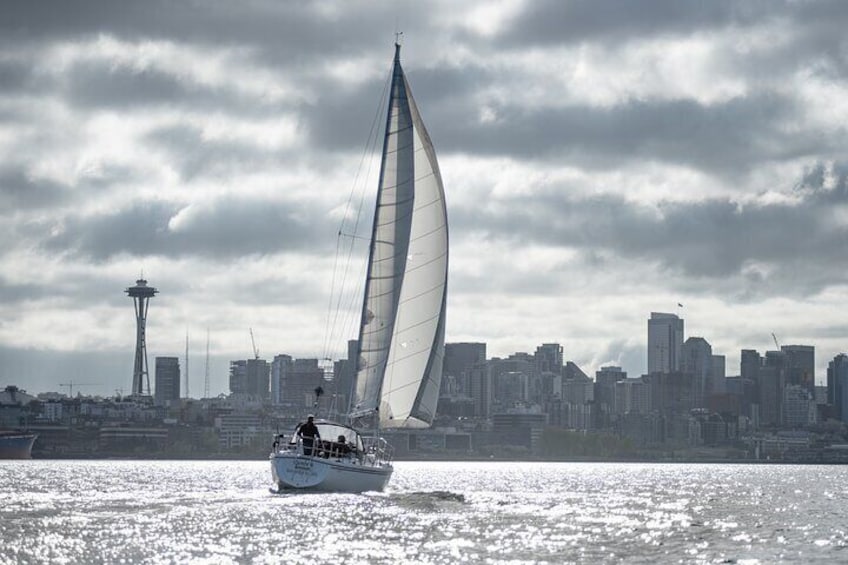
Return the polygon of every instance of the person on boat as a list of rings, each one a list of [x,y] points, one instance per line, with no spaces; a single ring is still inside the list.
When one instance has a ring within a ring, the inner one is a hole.
[[[298,431],[298,435],[301,437],[303,446],[303,451],[305,455],[312,455],[314,442],[316,438],[320,440],[320,434],[314,422],[314,417],[311,413],[307,418],[307,422],[301,426]]]
[[[350,445],[346,441],[346,437],[343,435],[339,435],[337,441],[334,446],[334,455],[338,458],[344,457],[350,454],[351,450]]]

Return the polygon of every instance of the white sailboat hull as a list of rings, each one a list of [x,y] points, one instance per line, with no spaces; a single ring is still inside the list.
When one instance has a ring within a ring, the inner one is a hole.
[[[383,491],[394,469],[390,463],[374,464],[359,461],[354,458],[340,459],[327,458],[305,455],[292,451],[271,453],[270,459],[273,479],[281,491],[289,489],[301,490],[345,492]]]

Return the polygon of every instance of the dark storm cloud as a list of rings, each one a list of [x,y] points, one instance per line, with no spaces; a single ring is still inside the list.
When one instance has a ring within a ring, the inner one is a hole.
[[[542,0],[525,3],[523,12],[518,14],[500,34],[497,38],[513,45],[529,45],[575,43],[590,41],[623,43],[634,39],[662,36],[677,36],[732,27],[737,29],[782,19],[793,22],[803,21],[814,24],[816,29],[834,31],[842,27],[848,13],[848,6],[839,0],[827,0],[812,2],[795,2],[791,0],[750,0],[743,2],[732,0],[716,0],[705,2],[670,0],[652,0],[635,2],[628,0],[607,0],[600,2],[589,0],[562,1],[556,0]]]
[[[221,0],[200,3],[157,0],[124,3],[107,0],[79,0],[70,3],[62,0],[36,2],[9,0],[0,7],[0,40],[16,44],[52,40],[68,40],[108,33],[126,40],[160,39],[214,46],[253,46],[267,63],[276,66],[304,65],[332,54],[350,54],[388,43],[395,26],[398,11],[391,7],[375,11],[369,2],[343,2],[324,11],[321,3],[253,1],[233,2]],[[428,19],[428,6],[411,3],[402,10],[410,23]],[[382,43],[374,39],[382,35],[387,39]]]
[[[796,203],[740,203],[726,199],[713,199],[691,202],[665,202],[656,207],[634,204],[612,195],[584,198],[572,197],[565,191],[548,193],[524,200],[510,199],[499,202],[495,212],[456,210],[451,216],[463,229],[488,233],[493,240],[503,238],[519,244],[533,243],[574,248],[584,251],[588,262],[598,252],[612,253],[614,257],[656,262],[677,274],[696,279],[721,279],[734,275],[746,276],[743,269],[753,263],[763,264],[768,272],[751,275],[761,277],[764,288],[770,291],[800,293],[817,291],[833,283],[845,281],[844,265],[848,263],[848,224],[831,218],[835,209],[848,210],[847,174],[844,164],[833,168],[837,177],[831,187],[813,186],[804,190]],[[805,187],[818,176],[813,172],[808,177]]]
[[[732,99],[723,103],[703,105],[691,100],[653,101],[634,100],[609,108],[578,105],[562,108],[502,107],[496,110],[499,119],[490,123],[480,123],[469,108],[446,112],[433,112],[437,119],[431,129],[445,142],[446,149],[458,151],[470,147],[481,153],[547,160],[560,157],[570,157],[587,166],[609,166],[611,162],[625,164],[630,161],[651,160],[691,166],[715,175],[744,172],[764,161],[792,158],[819,152],[832,153],[837,147],[837,141],[817,131],[785,131],[784,126],[794,116],[795,104],[790,100],[771,93]]]
[[[265,201],[230,198],[199,209],[182,227],[171,230],[168,224],[181,209],[176,204],[161,202],[142,202],[125,209],[93,216],[72,216],[65,219],[56,235],[49,236],[43,244],[44,248],[53,253],[64,253],[99,261],[124,253],[137,256],[160,256],[173,257],[196,256],[221,259],[230,259],[247,255],[268,254],[302,249],[318,240],[323,234],[305,219],[318,217],[318,212],[305,210],[293,204],[270,203]]]
[[[27,283],[21,284],[8,282],[4,277],[0,277],[0,302],[7,304],[18,304],[30,301],[35,301],[46,295],[46,287],[33,283]]]
[[[0,165],[0,217],[14,214],[20,211],[35,208],[40,208],[45,206],[54,207],[67,201],[67,194],[61,185],[53,181],[41,179],[34,179],[28,176],[24,167],[9,164],[5,166]]]
[[[31,66],[22,61],[14,60],[0,60],[0,92],[5,93],[16,93],[27,90],[31,87],[33,80],[33,74]]]
[[[137,109],[152,105],[183,103],[198,104],[204,95],[199,88],[190,88],[176,77],[154,69],[135,70],[111,65],[88,62],[75,65],[67,74],[66,98],[70,104],[80,107],[113,108],[132,108]]]
[[[231,141],[204,139],[201,129],[190,125],[176,125],[155,129],[146,136],[145,140],[149,146],[166,151],[168,164],[180,173],[182,180],[190,180],[198,176],[217,177],[229,177],[242,171],[259,170],[282,162],[286,158],[285,154],[269,149],[264,149],[254,144],[242,143]]]

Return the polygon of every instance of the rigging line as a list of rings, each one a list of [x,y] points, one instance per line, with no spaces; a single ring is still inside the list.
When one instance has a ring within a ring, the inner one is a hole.
[[[376,130],[380,114],[386,99],[389,86],[388,78],[383,87],[377,107],[374,114],[360,161],[343,213],[337,238],[336,251],[331,288],[329,297],[326,323],[324,335],[323,357],[329,357],[331,344],[336,340],[335,331],[337,327],[339,314],[339,308],[344,292],[345,281],[349,270],[349,264],[353,253],[354,239],[350,240],[347,251],[347,255],[336,302],[336,311],[334,316],[332,315],[337,272],[342,249],[340,237],[345,227],[347,218],[352,205],[364,164],[367,158],[366,181],[370,174],[373,159],[367,159],[368,155],[373,155],[377,140]],[[363,188],[356,211],[353,232],[357,231],[361,215],[365,191],[363,182]]]
[[[361,308],[356,308],[356,302],[363,300],[365,280],[367,275],[368,265],[367,260],[359,263],[359,271],[355,288],[353,293],[351,293],[346,311],[350,313],[348,317],[348,323],[354,331],[359,326],[361,313]],[[374,123],[376,123],[380,114],[385,108],[387,100],[390,104],[392,95],[390,89],[394,73],[394,62],[392,62],[384,84],[382,95],[375,114]],[[360,199],[357,211],[355,228],[358,229],[359,222],[362,215],[365,199],[365,190],[363,189]],[[376,154],[376,145],[378,141],[378,136],[375,131],[373,139],[373,145],[372,154]],[[353,240],[351,240],[347,265],[350,266],[353,246]],[[369,160],[368,176],[370,179],[370,173],[374,159]]]

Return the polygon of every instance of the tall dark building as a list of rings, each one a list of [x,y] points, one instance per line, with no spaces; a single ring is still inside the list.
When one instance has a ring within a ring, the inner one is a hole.
[[[684,330],[684,320],[673,314],[652,312],[648,324],[648,349],[647,353],[648,367],[648,373],[666,373],[680,370]]]
[[[595,412],[596,418],[596,426],[600,428],[609,428],[612,423],[611,416],[616,413],[615,402],[615,395],[616,383],[627,378],[627,372],[616,366],[606,366],[597,371],[595,375],[594,392],[594,401],[597,408]]]
[[[783,345],[780,350],[786,355],[787,384],[799,385],[808,390],[811,394],[814,393],[815,383],[815,350],[814,346],[804,345]]]
[[[471,389],[468,372],[471,367],[475,364],[486,361],[486,343],[461,342],[459,343],[446,343],[443,364],[443,378],[447,376],[453,377],[459,388],[462,393],[470,395]]]
[[[281,406],[286,414],[293,418],[304,418],[308,412],[314,411],[316,402],[315,389],[320,386],[326,394],[321,403],[328,402],[322,408],[329,408],[333,401],[331,397],[333,393],[329,383],[325,380],[323,369],[316,358],[295,359],[288,355],[277,355],[274,361],[274,375],[277,380],[274,386],[276,390],[274,402]],[[347,406],[339,406],[338,404],[332,407],[335,412],[347,413]]]
[[[712,370],[712,347],[703,337],[690,337],[683,343],[681,368],[683,373],[692,380],[693,407],[706,407],[706,398],[711,391],[710,389]]]
[[[154,400],[155,404],[162,406],[166,406],[172,401],[178,401],[180,397],[180,370],[179,359],[176,357],[155,357],[155,383]]]
[[[827,371],[827,401],[833,408],[833,414],[834,418],[842,421],[848,420],[848,355],[841,353],[834,357],[829,363]]]
[[[237,394],[247,394],[262,399],[270,399],[270,368],[266,360],[262,359],[250,359],[246,360],[230,361],[230,392]]]
[[[545,372],[561,375],[563,370],[564,361],[563,348],[559,343],[549,343],[538,346],[535,353],[536,369],[538,374],[547,373]]]

